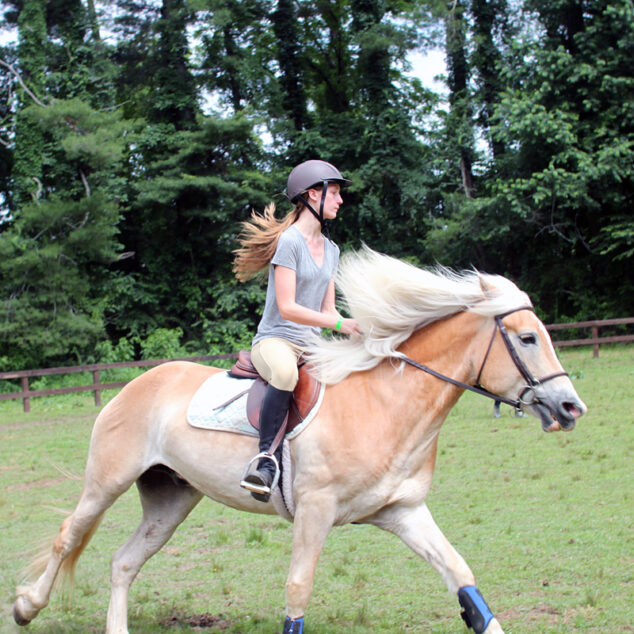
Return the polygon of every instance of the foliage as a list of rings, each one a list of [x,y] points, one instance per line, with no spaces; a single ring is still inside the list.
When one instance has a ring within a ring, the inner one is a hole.
[[[23,208],[18,227],[19,234],[10,238],[5,234],[0,245],[0,270],[2,278],[3,297],[0,308],[3,325],[0,342],[0,347],[15,362],[31,367],[45,360],[54,364],[78,357],[80,350],[89,348],[104,334],[100,314],[102,299],[94,294],[99,285],[90,283],[94,266],[111,257],[108,229],[112,230],[116,209],[108,204],[103,195],[95,194],[91,198],[73,202],[53,198],[46,203],[44,219],[38,205],[33,204]]]
[[[136,357],[156,330],[183,331],[177,347],[190,351],[219,352],[249,345],[263,302],[263,286],[236,284],[230,267],[240,222],[273,198],[284,211],[281,196],[290,166],[314,156],[333,162],[354,182],[344,193],[343,211],[329,230],[343,248],[358,248],[361,243],[417,263],[469,267],[509,275],[529,292],[547,319],[623,317],[634,310],[634,279],[621,273],[630,269],[634,255],[633,190],[634,141],[632,3],[628,1],[524,0],[518,4],[500,0],[317,0],[295,3],[284,0],[163,0],[154,4],[115,0],[112,12],[78,1],[7,0],[2,23],[18,30],[18,43],[0,48],[0,355],[19,368],[90,359],[110,342],[129,341]],[[409,74],[408,54],[430,46],[444,48],[447,64],[445,93],[434,93]]]
[[[618,271],[631,257],[631,217],[633,186],[632,173],[634,121],[629,95],[634,85],[631,69],[622,63],[631,52],[631,39],[625,36],[632,23],[631,3],[597,4],[592,12],[577,17],[577,3],[531,2],[538,30],[526,30],[515,37],[498,63],[504,86],[497,92],[495,102],[490,104],[490,138],[497,148],[492,157],[482,156],[475,200],[463,201],[458,195],[445,196],[443,208],[436,215],[425,241],[436,257],[450,254],[450,261],[463,265],[471,264],[511,275],[533,294],[550,319],[557,320],[562,314],[596,318],[630,313],[634,306],[630,300],[633,279],[623,281]]]
[[[228,119],[206,119],[200,122],[198,129],[177,131],[164,124],[149,126],[139,138],[133,159],[144,177],[136,181],[130,192],[127,212],[121,224],[122,240],[135,251],[131,257],[121,262],[112,290],[118,299],[108,310],[108,318],[113,332],[144,335],[155,327],[182,327],[187,339],[201,340],[201,331],[194,326],[211,302],[215,317],[221,319],[236,318],[222,312],[212,295],[229,278],[235,234],[240,220],[245,219],[251,205],[261,208],[266,200],[267,180],[256,171],[252,157],[258,154],[258,144],[252,133],[252,125],[245,117],[238,115]]]
[[[102,281],[109,264],[116,260],[121,246],[117,243],[119,208],[114,197],[118,185],[117,166],[122,161],[125,135],[129,128],[116,112],[96,112],[87,103],[76,100],[56,100],[48,107],[30,106],[21,112],[24,117],[29,117],[45,142],[42,149],[45,157],[40,194],[29,204],[23,205],[11,228],[4,232],[0,243],[1,299],[0,307],[3,325],[0,335],[0,348],[20,365],[58,364],[78,359],[104,335]]]
[[[180,344],[180,340],[183,334],[182,329],[178,328],[172,329],[158,328],[151,333],[145,340],[141,342],[142,358],[147,359],[177,358],[185,354]]]
[[[135,353],[134,344],[126,338],[122,338],[115,344],[110,340],[104,340],[97,343],[95,347],[95,354],[94,358],[85,360],[89,363],[111,363],[131,361],[135,360]]]

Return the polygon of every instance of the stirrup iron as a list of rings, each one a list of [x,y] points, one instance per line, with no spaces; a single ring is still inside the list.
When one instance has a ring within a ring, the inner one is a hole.
[[[280,477],[280,469],[278,461],[274,454],[270,454],[266,451],[263,451],[254,456],[248,463],[241,479],[240,486],[254,493],[257,493],[263,495],[270,495],[277,485]],[[260,485],[247,481],[246,478],[250,471],[251,466],[255,461],[259,461],[261,459],[267,459],[273,462],[275,469],[273,480],[270,487]]]

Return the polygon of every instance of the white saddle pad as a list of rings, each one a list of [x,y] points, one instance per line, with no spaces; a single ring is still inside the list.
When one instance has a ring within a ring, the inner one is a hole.
[[[226,371],[210,376],[200,387],[192,398],[187,411],[187,420],[190,425],[201,428],[233,432],[258,437],[258,431],[252,427],[248,421],[246,409],[247,393],[255,380],[249,379],[238,379],[231,377]]]
[[[188,407],[187,414],[187,421],[192,426],[206,429],[233,432],[258,437],[260,433],[248,423],[246,407],[247,393],[255,380],[249,379],[238,379],[231,377],[226,371],[210,376],[200,387],[194,395]],[[325,387],[322,383],[316,404],[301,423],[285,436],[289,440],[301,433],[317,414],[323,398]]]

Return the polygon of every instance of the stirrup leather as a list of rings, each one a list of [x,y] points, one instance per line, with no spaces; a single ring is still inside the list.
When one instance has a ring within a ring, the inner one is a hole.
[[[265,451],[253,457],[248,463],[241,479],[240,486],[254,493],[258,493],[264,495],[269,495],[277,486],[280,476],[280,469],[278,461],[275,456]],[[246,478],[249,474],[251,466],[256,460],[258,461],[261,459],[267,459],[273,462],[275,469],[273,480],[270,487],[263,485],[259,485],[255,483],[247,481]]]

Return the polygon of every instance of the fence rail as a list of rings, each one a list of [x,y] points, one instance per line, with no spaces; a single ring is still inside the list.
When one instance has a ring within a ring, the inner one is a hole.
[[[11,379],[21,379],[21,392],[0,393],[0,400],[22,399],[24,412],[30,412],[30,399],[34,397],[89,391],[93,392],[96,406],[101,406],[101,391],[109,389],[117,389],[126,385],[127,381],[104,383],[100,382],[100,372],[104,370],[135,367],[153,367],[170,361],[181,360],[196,362],[238,358],[236,353],[187,357],[177,359],[166,359],[97,364],[5,372],[0,372],[0,380]],[[599,345],[609,343],[627,343],[634,342],[634,334],[599,337],[599,328],[613,326],[634,324],[634,317],[569,323],[551,324],[545,327],[550,331],[591,328],[591,338],[553,341],[554,347],[593,346],[593,355],[596,359],[599,355]],[[92,372],[93,384],[32,391],[29,386],[29,378],[69,373]]]
[[[599,337],[599,328],[613,326],[634,324],[634,318],[616,318],[614,319],[598,320],[569,323],[550,324],[545,327],[550,331],[570,329],[591,329],[591,337],[586,339],[581,339],[553,341],[553,346],[558,347],[582,346],[593,345],[593,358],[599,357],[599,345],[609,343],[625,343],[634,342],[634,335],[629,334],[601,337]]]
[[[24,412],[30,412],[30,399],[34,397],[89,391],[94,393],[95,405],[101,406],[101,391],[108,389],[117,389],[126,385],[128,381],[105,383],[100,383],[100,371],[104,370],[137,367],[154,367],[170,361],[182,360],[195,362],[237,358],[237,353],[230,353],[226,354],[197,356],[172,359],[144,360],[140,361],[94,364],[79,366],[72,366],[30,370],[0,372],[0,380],[20,378],[22,391],[10,393],[0,393],[0,401],[22,398]],[[93,383],[88,385],[66,387],[42,390],[30,390],[29,385],[29,378],[62,374],[80,373],[78,372],[92,372]]]

